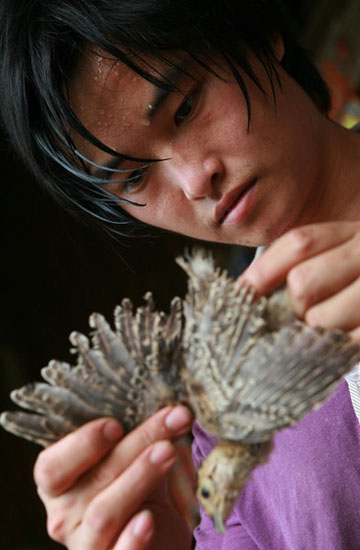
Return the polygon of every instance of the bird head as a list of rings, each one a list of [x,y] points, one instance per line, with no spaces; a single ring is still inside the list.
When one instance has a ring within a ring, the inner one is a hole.
[[[206,513],[211,517],[218,532],[225,533],[225,521],[229,516],[236,501],[242,489],[250,477],[252,470],[258,465],[266,460],[271,448],[270,443],[250,444],[233,442],[228,440],[219,442],[198,469],[197,496]]]

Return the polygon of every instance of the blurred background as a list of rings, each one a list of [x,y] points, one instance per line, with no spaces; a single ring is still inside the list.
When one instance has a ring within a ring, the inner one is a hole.
[[[0,410],[15,408],[8,396],[11,390],[39,377],[39,371],[52,357],[70,361],[68,335],[73,329],[88,332],[88,316],[93,311],[100,311],[111,319],[114,306],[125,296],[130,297],[135,305],[139,305],[145,292],[151,288],[158,308],[166,309],[173,295],[185,295],[186,279],[173,259],[195,241],[166,233],[155,233],[145,239],[130,239],[122,243],[117,243],[80,216],[76,218],[56,205],[42,190],[14,157],[4,136],[0,135],[1,178],[2,182],[1,219],[3,223],[1,257],[2,291],[0,355]],[[334,101],[331,116],[348,128],[360,121],[360,0],[293,0],[287,2],[289,14],[293,17],[295,29],[302,43],[309,51],[330,85]],[[46,533],[44,511],[36,493],[32,478],[32,467],[39,449],[34,445],[0,430],[0,547],[9,550],[49,550],[61,547],[49,539]],[[230,266],[234,274],[239,273],[251,259],[253,251],[225,246],[212,247],[219,263]]]

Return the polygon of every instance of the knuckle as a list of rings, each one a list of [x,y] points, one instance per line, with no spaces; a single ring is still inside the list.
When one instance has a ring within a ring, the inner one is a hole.
[[[112,515],[99,499],[94,499],[89,505],[84,516],[83,521],[84,525],[91,530],[94,536],[100,538],[114,529],[115,525],[115,521]]]
[[[146,447],[150,445],[157,440],[161,438],[161,435],[165,432],[165,428],[162,426],[159,427],[153,420],[152,422],[148,422],[143,425],[142,427],[142,431],[141,435],[143,439],[144,443]]]
[[[308,270],[301,265],[298,265],[289,271],[287,278],[287,283],[290,294],[293,300],[298,304],[305,304],[309,295],[310,277]]]
[[[116,477],[118,471],[114,469],[114,464],[110,461],[104,461],[101,465],[97,465],[97,467],[91,469],[88,475],[89,482],[91,485],[94,491],[99,491],[101,490]]]
[[[314,232],[312,226],[303,226],[291,230],[288,235],[289,241],[289,245],[292,250],[296,254],[300,256],[305,256],[312,250],[314,242]]]
[[[147,447],[156,441],[165,438],[168,431],[165,425],[164,421],[166,414],[166,410],[162,409],[156,414],[147,419],[143,424],[138,427],[139,435],[142,439],[144,443],[144,447]]]
[[[34,478],[35,482],[39,489],[44,493],[53,493],[56,489],[56,483],[54,477],[54,468],[52,464],[52,461],[48,454],[46,450],[43,450],[39,455],[35,463],[34,470]]]

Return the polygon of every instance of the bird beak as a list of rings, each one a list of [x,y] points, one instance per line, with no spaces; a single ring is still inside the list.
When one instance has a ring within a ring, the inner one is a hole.
[[[219,511],[216,511],[214,515],[212,517],[213,522],[217,531],[221,534],[224,534],[226,529],[225,526],[223,519]]]

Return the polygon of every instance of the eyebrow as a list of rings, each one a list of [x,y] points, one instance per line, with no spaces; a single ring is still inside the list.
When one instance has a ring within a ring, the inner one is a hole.
[[[189,60],[187,59],[182,61],[179,65],[172,67],[165,72],[163,76],[163,80],[171,83],[172,87],[166,88],[162,88],[156,87],[154,93],[153,97],[148,105],[146,116],[147,120],[151,121],[161,108],[166,101],[169,95],[176,89],[179,82],[182,76],[187,73],[185,69],[189,62]]]

